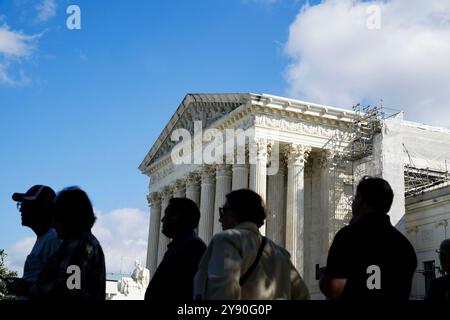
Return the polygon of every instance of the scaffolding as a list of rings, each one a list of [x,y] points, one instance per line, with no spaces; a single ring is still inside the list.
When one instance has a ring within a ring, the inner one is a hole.
[[[364,106],[358,104],[352,107],[355,115],[351,128],[351,140],[345,148],[342,147],[342,142],[335,137],[329,141],[329,146],[333,151],[334,156],[332,162],[331,172],[332,180],[331,204],[329,220],[330,231],[329,238],[331,243],[334,236],[339,230],[350,222],[352,214],[351,211],[351,205],[356,183],[362,177],[367,174],[367,164],[372,160],[374,136],[381,131],[382,124],[382,120],[386,118],[385,111],[382,105],[378,106]]]
[[[404,169],[405,191],[405,197],[413,196],[421,193],[430,188],[438,185],[445,182],[450,181],[450,176],[447,169],[447,164],[445,160],[445,171],[427,168],[420,168],[415,165],[410,153],[403,143],[403,148],[409,159],[409,163],[405,165]]]

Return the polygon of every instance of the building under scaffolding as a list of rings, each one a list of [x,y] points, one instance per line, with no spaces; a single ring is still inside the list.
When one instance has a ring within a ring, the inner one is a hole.
[[[392,147],[396,150],[402,149],[397,159],[392,160],[403,164],[404,196],[407,197],[418,194],[431,187],[450,181],[450,176],[447,169],[447,159],[450,159],[450,131],[443,129],[423,125],[403,120],[401,112],[381,106],[362,106],[358,104],[352,108],[356,115],[352,128],[353,137],[350,144],[344,149],[340,148],[340,142],[335,138],[330,140],[331,149],[335,150],[332,169],[333,189],[330,196],[332,197],[329,220],[331,241],[337,231],[349,223],[351,216],[351,200],[358,182],[364,175],[386,176],[384,172],[386,168],[381,150],[386,146],[380,146],[381,137],[388,135],[401,135],[401,145]],[[394,133],[386,133],[387,128],[391,129]],[[401,121],[396,122],[395,118],[400,116]]]

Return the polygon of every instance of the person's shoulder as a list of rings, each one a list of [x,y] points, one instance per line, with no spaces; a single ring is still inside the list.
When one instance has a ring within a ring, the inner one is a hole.
[[[226,230],[216,233],[211,240],[211,243],[215,243],[220,242],[218,243],[226,242],[237,243],[241,241],[243,237],[245,237],[249,232],[250,231],[242,229],[233,228]]]
[[[268,246],[272,247],[274,251],[275,251],[280,255],[288,259],[290,259],[291,256],[288,250],[277,244],[272,240],[266,237],[266,246]]]
[[[346,239],[355,235],[355,231],[359,230],[358,229],[358,225],[353,224],[349,224],[341,228],[335,235],[334,240],[339,240]]]
[[[189,247],[202,249],[206,249],[206,245],[204,241],[199,237],[196,235],[194,236],[193,236],[188,239],[187,238],[186,245]]]

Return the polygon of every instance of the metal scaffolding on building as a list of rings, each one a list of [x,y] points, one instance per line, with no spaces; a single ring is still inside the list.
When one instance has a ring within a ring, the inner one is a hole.
[[[355,114],[355,116],[351,129],[351,140],[346,148],[342,148],[341,142],[336,137],[330,140],[331,149],[334,155],[331,168],[332,186],[330,203],[331,203],[329,222],[330,227],[329,238],[331,243],[334,236],[339,230],[350,222],[351,218],[351,205],[354,189],[358,180],[367,174],[367,164],[372,160],[374,136],[381,131],[382,125],[382,120],[386,118],[385,112],[382,106],[363,106],[358,104],[352,107]]]
[[[450,177],[445,161],[445,171],[443,171],[427,168],[420,168],[415,165],[410,153],[403,143],[403,148],[409,159],[409,163],[405,165],[404,173],[405,187],[405,197],[412,196],[419,194],[432,187],[436,186],[445,182],[450,181]]]

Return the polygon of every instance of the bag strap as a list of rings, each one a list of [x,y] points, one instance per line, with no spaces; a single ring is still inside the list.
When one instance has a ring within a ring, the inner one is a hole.
[[[240,286],[242,286],[250,276],[256,267],[262,255],[267,239],[266,237],[262,236],[261,244],[258,250],[257,256],[252,264],[241,278],[240,278],[239,282]]]

